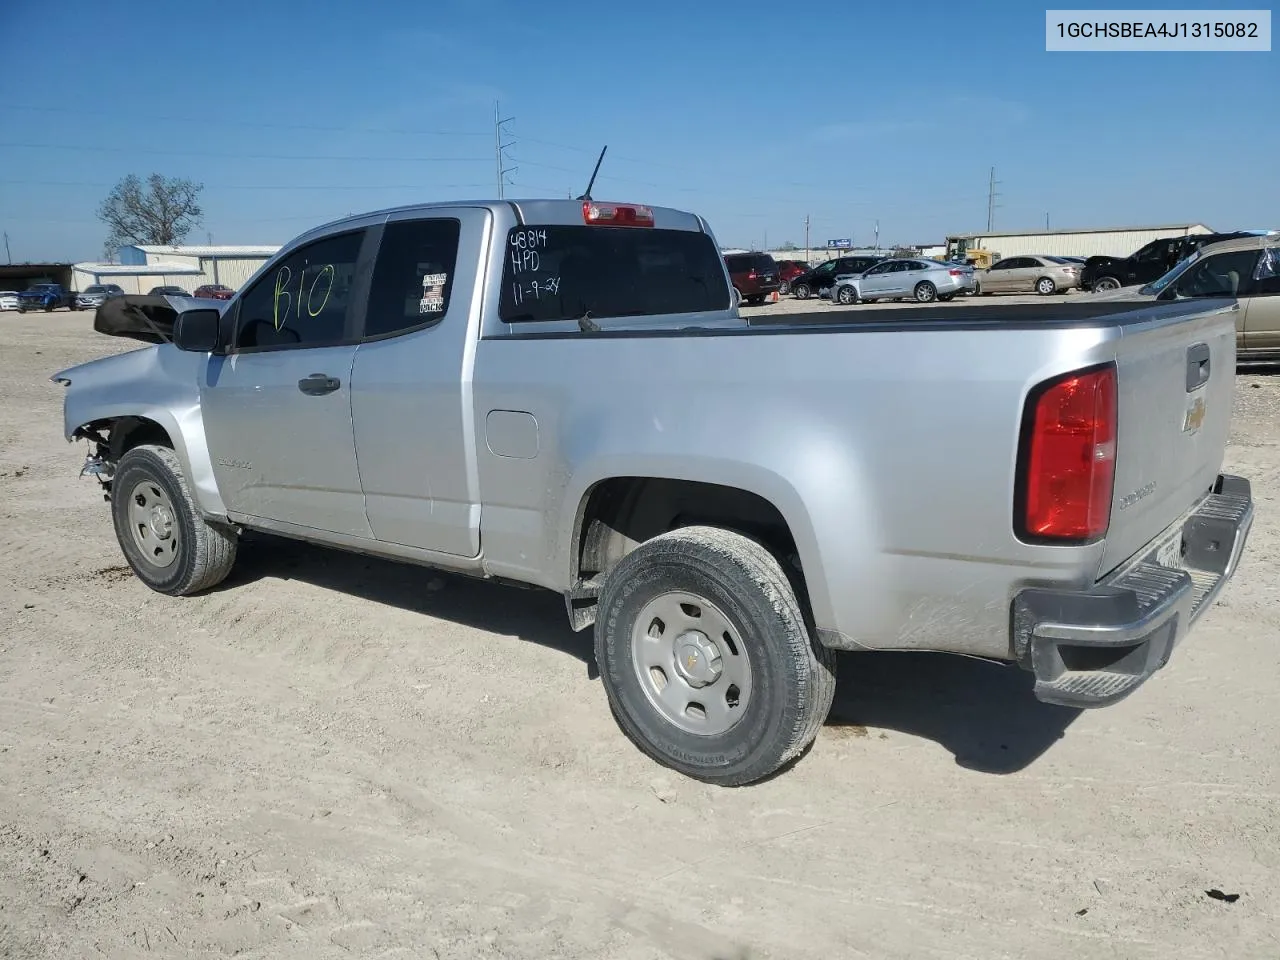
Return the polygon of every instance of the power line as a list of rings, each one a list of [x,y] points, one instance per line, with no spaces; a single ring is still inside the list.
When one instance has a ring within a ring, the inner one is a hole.
[[[481,189],[489,187],[489,183],[409,184],[326,184],[310,185],[288,184],[213,184],[201,183],[203,187],[212,190],[235,191],[303,191],[310,190],[330,192],[347,190],[358,191],[381,190],[467,189]],[[101,188],[115,186],[110,182],[0,179],[0,184],[24,186],[77,186]]]
[[[124,153],[142,152],[151,155],[162,155],[208,157],[227,159],[265,159],[299,161],[304,160],[424,163],[473,162],[482,162],[487,158],[481,157],[366,156],[308,154],[304,155],[262,154],[239,154],[181,150],[159,150],[150,148],[105,146],[94,143],[92,151]],[[82,144],[73,145],[37,143],[0,142],[0,147],[83,151],[87,148]]]
[[[486,137],[489,133],[474,131],[424,130],[403,128],[332,126],[224,119],[219,118],[219,126],[239,126],[251,128],[305,130],[321,132],[354,132],[449,137]],[[5,104],[0,106],[0,111],[13,110],[42,113],[57,113],[66,115],[98,117],[97,112],[68,108],[42,107]],[[208,117],[198,117],[148,114],[148,119],[155,121],[200,124],[207,122]]]

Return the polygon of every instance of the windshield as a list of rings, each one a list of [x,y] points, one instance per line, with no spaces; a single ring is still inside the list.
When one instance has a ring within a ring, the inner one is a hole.
[[[85,291],[86,294],[106,293],[106,288],[102,286],[89,286]]]
[[[1165,274],[1156,280],[1142,287],[1138,293],[1146,295],[1158,295],[1180,276],[1188,267],[1199,259],[1201,251],[1197,250],[1179,262]]]

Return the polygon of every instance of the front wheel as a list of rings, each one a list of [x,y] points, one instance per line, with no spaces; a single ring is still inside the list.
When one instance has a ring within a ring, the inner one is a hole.
[[[648,756],[692,778],[724,786],[744,785],[765,778],[795,758],[813,741],[831,706],[835,680],[834,655],[811,637],[795,593],[778,560],[762,545],[740,534],[715,527],[695,526],[671,531],[643,543],[619,562],[604,582],[595,630],[596,657],[612,713],[623,731]]]
[[[936,289],[932,283],[924,281],[914,287],[914,296],[916,301],[920,303],[928,303],[932,302],[936,299],[937,295]]]
[[[237,543],[234,532],[206,523],[193,499],[179,460],[173,449],[155,445],[139,445],[121,457],[112,482],[112,513],[114,528],[124,556],[138,578],[155,591],[173,596],[189,595],[212,587],[224,580],[234,565]]]
[[[856,304],[859,298],[857,291],[852,285],[843,285],[837,290],[836,297],[837,302],[843,305],[849,305]]]
[[[802,300],[808,299],[811,295],[811,289],[808,284],[803,282],[794,285],[792,289],[793,296],[797,299]]]

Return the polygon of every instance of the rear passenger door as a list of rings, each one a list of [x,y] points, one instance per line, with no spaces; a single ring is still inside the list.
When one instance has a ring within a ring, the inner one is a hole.
[[[1018,257],[1013,260],[1012,266],[1007,275],[1008,289],[1017,292],[1028,292],[1032,290],[1041,272],[1041,264],[1033,257]]]
[[[471,327],[480,320],[475,300],[482,243],[492,216],[481,208],[456,208],[430,217],[396,214],[382,227],[362,332],[351,373],[351,414],[365,509],[374,537],[379,541],[464,557],[478,556],[480,508],[476,482],[476,454],[469,380],[463,382],[464,358],[475,337]]]
[[[1241,305],[1246,311],[1244,346],[1247,351],[1280,352],[1280,246],[1265,248],[1255,267],[1252,280],[1251,296],[1241,300]]]

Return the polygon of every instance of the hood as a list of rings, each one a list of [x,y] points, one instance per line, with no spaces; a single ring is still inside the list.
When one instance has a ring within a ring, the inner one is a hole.
[[[1123,287],[1110,291],[1104,291],[1088,294],[1088,302],[1136,302],[1147,301],[1155,303],[1156,295],[1140,293],[1143,287],[1140,285]]]

